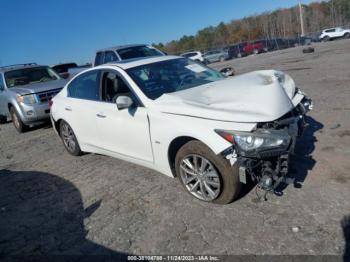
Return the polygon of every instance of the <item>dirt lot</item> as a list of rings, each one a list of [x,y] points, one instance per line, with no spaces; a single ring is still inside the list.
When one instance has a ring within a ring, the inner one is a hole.
[[[275,68],[288,72],[302,89],[314,99],[315,107],[308,120],[309,128],[297,146],[297,153],[292,160],[292,170],[298,181],[298,186],[288,186],[283,191],[283,196],[269,195],[266,202],[257,201],[255,190],[249,191],[236,202],[225,206],[210,205],[196,200],[185,193],[176,179],[172,179],[150,170],[112,158],[91,154],[76,158],[68,155],[50,127],[41,127],[21,135],[17,134],[11,123],[0,126],[0,255],[13,254],[50,254],[109,253],[116,254],[120,252],[137,254],[330,254],[342,256],[345,251],[345,232],[341,223],[350,213],[350,39],[335,42],[315,44],[316,52],[312,54],[302,54],[301,47],[229,61],[212,66],[218,68],[227,64],[232,65],[238,74],[254,70]],[[350,217],[346,228],[349,233]]]

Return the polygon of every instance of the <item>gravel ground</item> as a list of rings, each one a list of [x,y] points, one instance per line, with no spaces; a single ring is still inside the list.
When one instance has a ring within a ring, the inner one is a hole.
[[[11,123],[0,126],[0,255],[19,254],[154,254],[230,254],[337,255],[341,257],[345,251],[345,234],[349,239],[350,223],[350,118],[350,40],[344,40],[327,43],[315,44],[316,52],[311,54],[302,54],[301,47],[243,58],[211,65],[217,69],[227,65],[233,66],[238,74],[254,70],[274,68],[288,72],[300,87],[313,98],[315,106],[308,119],[309,127],[297,146],[296,154],[292,160],[291,172],[296,176],[298,183],[285,188],[282,196],[268,195],[268,201],[258,201],[254,189],[247,190],[238,201],[225,206],[211,205],[196,200],[184,192],[179,182],[151,170],[112,158],[93,154],[88,154],[78,158],[68,155],[50,126],[42,126],[23,134],[17,134]]]

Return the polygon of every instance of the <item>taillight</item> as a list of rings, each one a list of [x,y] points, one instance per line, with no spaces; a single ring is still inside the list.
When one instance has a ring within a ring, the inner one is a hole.
[[[53,104],[53,100],[49,100],[49,101],[48,103],[50,110]]]

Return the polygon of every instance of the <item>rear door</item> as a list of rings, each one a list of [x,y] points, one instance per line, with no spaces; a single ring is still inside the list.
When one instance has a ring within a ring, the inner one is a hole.
[[[95,145],[98,143],[98,136],[96,126],[96,112],[98,111],[98,107],[100,103],[100,98],[99,89],[101,70],[93,70],[81,74],[70,83],[67,89],[68,93],[67,100],[65,98],[63,107],[65,119],[72,128],[80,144]]]
[[[141,104],[130,88],[128,84],[120,74],[115,70],[109,69],[111,70],[106,70],[101,73],[101,101],[97,111],[95,112],[96,118],[96,124],[98,131],[98,137],[99,137],[97,146],[106,150],[131,158],[148,162],[153,162],[153,155],[150,137],[148,113],[146,108]],[[117,96],[128,96],[132,98],[135,105],[127,109],[118,110],[116,103]]]

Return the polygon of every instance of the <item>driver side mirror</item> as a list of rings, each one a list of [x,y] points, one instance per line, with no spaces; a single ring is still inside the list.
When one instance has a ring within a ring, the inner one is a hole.
[[[133,103],[133,100],[128,96],[120,96],[116,98],[116,103],[118,110],[120,110],[125,109],[131,107]]]
[[[0,84],[0,92],[4,91],[4,86]]]

